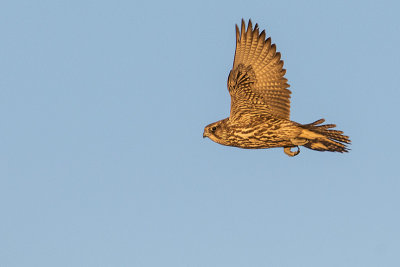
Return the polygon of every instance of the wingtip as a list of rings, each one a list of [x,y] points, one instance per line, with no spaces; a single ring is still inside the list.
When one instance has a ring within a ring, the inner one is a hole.
[[[253,27],[252,28],[252,23],[250,18],[248,22],[247,32],[251,32]]]
[[[240,41],[240,31],[238,26],[236,23],[235,27],[236,31],[236,40],[237,42]]]
[[[240,28],[236,23],[236,31],[240,33],[238,34],[243,34],[243,33],[255,31],[259,29],[259,27],[258,23],[255,24],[253,28],[253,24],[250,18],[248,21],[247,26],[247,31],[246,28],[246,23],[243,17],[241,20],[241,24]]]

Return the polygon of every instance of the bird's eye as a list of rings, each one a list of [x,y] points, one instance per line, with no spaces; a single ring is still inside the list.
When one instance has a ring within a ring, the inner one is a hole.
[[[215,131],[216,129],[215,125],[214,127],[211,128],[212,131]]]

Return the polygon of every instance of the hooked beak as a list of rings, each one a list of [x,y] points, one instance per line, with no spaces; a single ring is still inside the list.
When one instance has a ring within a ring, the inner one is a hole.
[[[204,130],[203,134],[203,138],[206,138],[208,136],[205,130]]]

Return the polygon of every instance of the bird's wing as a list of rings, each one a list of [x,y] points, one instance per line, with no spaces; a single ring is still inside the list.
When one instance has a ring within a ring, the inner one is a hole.
[[[259,33],[258,24],[253,28],[250,19],[246,30],[245,21],[242,19],[241,31],[236,24],[236,49],[233,67],[229,75],[228,82],[228,89],[231,96],[231,119],[236,120],[247,114],[254,114],[274,116],[278,118],[289,119],[290,115],[290,97],[291,91],[287,89],[289,87],[287,80],[284,76],[286,71],[283,67],[283,62],[280,53],[276,51],[275,43],[271,45],[271,38],[266,39],[265,31]]]

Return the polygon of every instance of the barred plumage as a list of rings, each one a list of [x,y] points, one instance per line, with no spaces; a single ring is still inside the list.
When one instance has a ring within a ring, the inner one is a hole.
[[[286,154],[293,157],[299,153],[298,145],[319,151],[349,152],[346,144],[350,143],[349,137],[344,135],[342,131],[332,130],[337,125],[333,124],[320,125],[326,120],[322,119],[303,125],[296,122],[290,121],[290,97],[291,91],[287,89],[289,85],[284,77],[286,71],[283,66],[280,53],[276,51],[276,45],[271,43],[271,39],[267,38],[264,29],[260,34],[257,23],[254,28],[250,19],[246,30],[245,20],[242,20],[241,31],[236,24],[236,49],[233,67],[229,74],[227,85],[231,98],[231,106],[230,117],[211,124],[205,127],[203,137],[208,137],[215,142],[224,145],[250,149],[261,148],[283,147]],[[293,152],[289,149],[297,147],[297,151]]]

